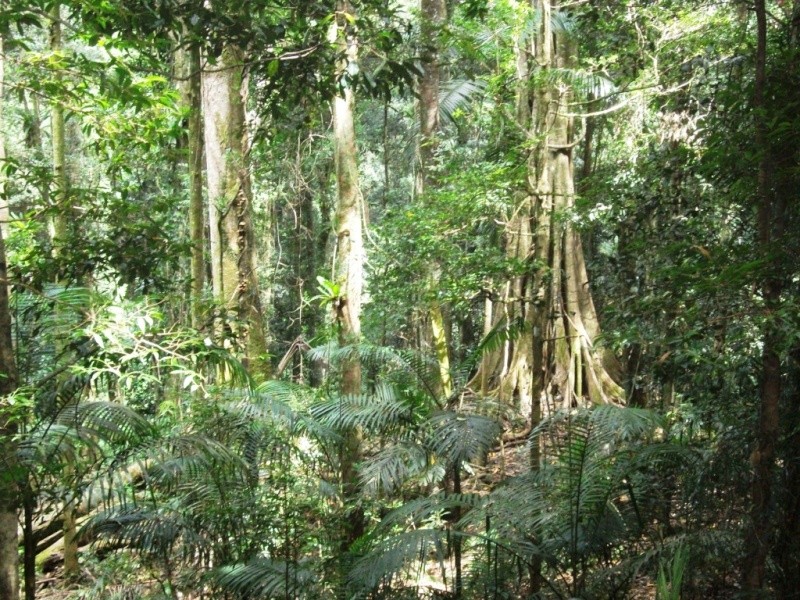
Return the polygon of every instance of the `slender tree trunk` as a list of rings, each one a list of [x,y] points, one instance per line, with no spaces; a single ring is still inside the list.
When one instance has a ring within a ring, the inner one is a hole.
[[[11,415],[8,397],[14,392],[17,382],[17,374],[13,350],[11,320],[9,306],[8,275],[3,237],[0,232],[0,460],[3,466],[0,482],[0,600],[17,600],[19,596],[18,543],[19,478],[16,469],[15,447],[12,440],[15,433],[15,425]],[[0,131],[0,146],[4,143]]]
[[[60,245],[67,235],[69,220],[68,205],[68,187],[65,151],[65,126],[64,105],[55,99],[51,105],[51,127],[53,162],[53,177],[55,189],[55,203],[57,210],[51,221],[51,235],[54,250],[57,254]],[[50,51],[55,54],[62,52],[61,12],[59,2],[54,2],[50,12],[51,23],[50,28]],[[60,74],[56,73],[55,77],[60,79]]]
[[[364,279],[364,249],[362,233],[362,216],[354,122],[354,93],[348,85],[341,94],[336,96],[333,101],[334,152],[337,187],[337,242],[335,274],[342,293],[336,304],[336,321],[341,345],[359,343],[361,335],[361,308]],[[355,467],[360,455],[361,433],[355,429],[347,434],[341,453],[341,479],[345,501],[351,502],[357,495],[357,480]],[[357,61],[357,42],[353,33],[347,25],[347,17],[353,12],[348,2],[341,0],[337,3],[337,43],[344,56],[338,68],[340,76],[344,72],[348,64]],[[341,396],[361,394],[361,363],[356,357],[342,364]],[[344,543],[346,549],[364,532],[363,511],[359,508],[351,508]]]
[[[64,108],[63,104],[56,100],[51,104],[51,127],[53,162],[53,176],[56,190],[55,199],[57,210],[53,217],[51,231],[54,255],[60,254],[67,236],[71,213],[68,195],[68,181],[66,159],[66,134]],[[64,565],[64,577],[69,578],[76,578],[79,572],[77,534],[71,500],[66,500],[63,509]],[[50,48],[52,53],[57,54],[62,52],[62,38],[60,2],[55,2],[50,11]]]
[[[28,484],[22,492],[23,496],[22,500],[24,515],[24,528],[23,552],[24,562],[23,568],[24,576],[24,591],[26,600],[35,600],[36,590],[36,542],[33,524],[35,505],[35,496],[33,491]]]
[[[795,342],[790,353],[791,369],[794,378],[793,393],[788,399],[784,414],[780,421],[786,434],[782,459],[784,466],[782,470],[785,499],[780,505],[781,517],[775,548],[776,562],[781,573],[779,596],[789,598],[800,589],[800,570],[796,567],[800,559],[800,343]],[[789,198],[795,193],[798,185],[798,177],[797,166],[800,162],[800,142],[796,138],[785,147],[778,161],[781,168],[782,185],[778,187],[782,197]],[[800,58],[800,0],[795,0],[792,6],[789,28],[789,50],[792,61],[789,66],[789,82],[794,82],[795,102],[800,98],[800,92],[797,87],[798,73],[797,65]]]
[[[187,135],[188,134],[190,199],[189,212],[189,229],[191,245],[191,288],[190,297],[192,326],[197,329],[202,328],[202,303],[205,274],[204,246],[205,244],[204,225],[203,178],[203,140],[201,59],[199,46],[193,43],[188,51],[188,84],[187,104],[189,108]]]
[[[202,87],[208,191],[213,291],[216,301],[225,310],[235,337],[242,344],[247,364],[265,375],[269,369],[266,360],[266,334],[259,293],[258,280],[255,269],[255,255],[252,222],[252,194],[247,153],[248,149],[245,113],[246,88],[243,51],[235,46],[226,46],[215,65],[209,65],[203,72]]]
[[[0,228],[0,462],[4,465],[3,474],[0,478],[0,600],[17,600],[19,594],[17,520],[19,497],[17,483],[14,476],[15,450],[12,440],[15,430],[9,411],[7,397],[15,390],[17,377],[13,351],[10,313],[9,309],[7,269],[4,242],[8,228],[8,204],[1,198],[0,217],[2,221]],[[5,61],[3,38],[0,36],[0,161],[5,162],[5,133],[3,117],[4,101],[4,71]],[[0,178],[0,197],[5,196],[5,180]]]
[[[757,189],[759,249],[767,267],[762,292],[766,314],[763,334],[761,395],[759,420],[756,435],[756,446],[749,457],[753,471],[751,486],[751,520],[745,538],[746,553],[742,571],[743,588],[752,595],[764,588],[766,581],[766,562],[773,543],[772,510],[771,506],[775,459],[775,445],[779,435],[779,407],[782,385],[780,352],[781,334],[778,317],[782,287],[777,260],[772,255],[774,247],[780,240],[780,233],[776,232],[776,207],[774,202],[765,95],[766,89],[767,21],[765,0],[754,0],[757,38],[753,108],[755,123],[755,147],[760,156]]]
[[[0,34],[0,136],[4,135],[5,129],[5,53],[4,39]],[[5,175],[0,174],[0,233],[4,239],[8,237],[8,227],[10,215],[9,205],[5,195]],[[0,138],[0,168],[5,167],[6,155],[5,140]],[[0,2],[0,9],[5,9],[5,2]]]
[[[434,189],[436,185],[436,178],[432,170],[437,144],[437,135],[439,131],[439,104],[440,76],[438,42],[439,30],[447,20],[447,8],[444,0],[420,0],[422,39],[422,61],[423,73],[419,83],[419,105],[420,133],[418,146],[419,166],[416,184],[418,196],[424,198],[424,194]],[[434,297],[429,304],[428,311],[431,339],[439,367],[439,391],[445,399],[452,394],[452,378],[450,370],[450,351],[446,333],[446,325],[440,302]],[[431,293],[435,295],[438,282],[438,267],[431,265],[431,271],[428,277]]]

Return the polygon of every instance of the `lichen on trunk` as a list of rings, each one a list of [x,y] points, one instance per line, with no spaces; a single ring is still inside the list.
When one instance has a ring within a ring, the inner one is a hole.
[[[225,311],[225,321],[243,351],[245,363],[256,372],[267,375],[268,364],[264,358],[266,353],[266,334],[255,267],[255,253],[252,220],[252,194],[247,153],[248,149],[245,113],[246,87],[243,50],[228,44],[214,63],[204,66],[202,81],[206,164],[209,205],[209,219],[213,293],[218,306]]]

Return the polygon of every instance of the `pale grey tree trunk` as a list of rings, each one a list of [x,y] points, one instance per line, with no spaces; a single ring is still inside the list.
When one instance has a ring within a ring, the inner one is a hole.
[[[362,220],[362,200],[359,181],[354,115],[354,91],[345,83],[345,89],[334,97],[332,105],[335,165],[337,188],[337,206],[336,210],[337,238],[334,272],[341,291],[340,297],[336,299],[335,313],[340,345],[357,344],[361,338],[361,315],[364,280],[364,251]],[[340,455],[340,476],[345,502],[351,501],[357,496],[357,478],[356,467],[360,456],[361,432],[356,428],[346,435]],[[337,4],[335,42],[342,56],[337,68],[340,78],[349,64],[357,61],[357,41],[354,33],[348,25],[348,17],[354,13],[347,0],[340,0]],[[361,363],[356,357],[343,362],[340,391],[343,396],[361,394]],[[363,510],[351,508],[342,546],[346,549],[363,533],[364,521]]]
[[[230,45],[225,47],[215,64],[206,64],[202,77],[202,96],[209,209],[209,219],[213,290],[215,299],[231,318],[231,323],[243,323],[244,329],[233,332],[242,345],[246,362],[257,372],[267,375],[265,322],[262,312],[256,268],[252,215],[252,195],[248,155],[248,140],[245,116],[246,90],[244,54],[240,48]]]

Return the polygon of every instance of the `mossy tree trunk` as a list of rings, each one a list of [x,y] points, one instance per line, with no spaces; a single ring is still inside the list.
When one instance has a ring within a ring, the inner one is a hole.
[[[198,43],[192,42],[188,49],[184,51],[185,56],[183,61],[184,71],[180,75],[185,78],[185,84],[181,86],[183,104],[188,108],[186,139],[188,147],[189,211],[189,233],[191,245],[190,270],[191,274],[190,293],[190,303],[191,323],[194,328],[199,329],[203,326],[202,303],[205,279],[205,210],[203,194],[203,142],[201,53]]]
[[[225,47],[214,63],[205,65],[202,76],[202,96],[207,174],[212,272],[212,284],[215,301],[226,314],[226,323],[231,327],[233,336],[242,347],[246,363],[255,371],[265,375],[269,368],[265,359],[266,347],[266,334],[256,273],[254,239],[252,223],[252,195],[248,156],[248,141],[245,117],[246,86],[243,50],[230,45]]]
[[[437,180],[434,170],[435,155],[438,144],[437,136],[440,128],[439,104],[440,82],[441,77],[439,62],[439,33],[447,18],[447,8],[444,0],[420,0],[422,53],[421,51],[423,73],[419,81],[419,109],[420,131],[418,139],[418,152],[419,166],[416,179],[416,194],[425,201],[425,194],[435,190]],[[446,323],[441,304],[435,296],[428,303],[428,318],[430,325],[430,337],[439,367],[439,393],[444,397],[449,397],[452,393],[452,379],[450,367],[450,351],[446,331]],[[435,295],[438,281],[439,266],[429,265],[428,281],[431,294]]]

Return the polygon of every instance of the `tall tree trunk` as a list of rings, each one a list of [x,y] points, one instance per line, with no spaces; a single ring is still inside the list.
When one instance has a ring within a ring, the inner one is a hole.
[[[55,189],[55,204],[57,208],[51,222],[51,236],[54,250],[56,254],[67,235],[69,221],[68,206],[68,187],[65,151],[65,126],[64,105],[55,99],[51,105],[51,126],[53,169],[53,178]],[[61,14],[59,2],[54,2],[50,12],[50,49],[53,54],[61,53],[62,47]],[[60,74],[56,73],[56,78],[60,79]]]
[[[17,377],[13,348],[10,312],[9,308],[7,268],[4,243],[8,210],[7,204],[1,217],[4,222],[0,230],[0,464],[4,465],[0,479],[0,600],[17,600],[19,595],[18,554],[18,541],[17,537],[18,523],[19,491],[14,473],[15,457],[16,452],[12,440],[15,430],[7,398],[15,390]],[[2,125],[2,118],[4,83],[4,50],[2,37],[0,37],[0,160],[5,160],[5,131]],[[0,194],[4,195],[4,182],[0,179]]]
[[[786,498],[780,505],[781,518],[775,548],[776,563],[781,573],[779,595],[787,598],[800,589],[800,570],[796,567],[800,559],[800,343],[794,342],[790,354],[790,371],[794,379],[793,392],[787,400],[784,415],[780,421],[785,432],[782,477]],[[788,199],[798,188],[800,173],[796,170],[800,160],[800,141],[793,137],[778,160],[782,184],[775,187],[780,190],[781,196]],[[798,86],[798,61],[800,57],[800,0],[795,0],[792,5],[789,24],[789,83],[794,91],[795,104],[800,98]]]
[[[439,102],[440,78],[438,38],[440,30],[447,18],[447,8],[444,0],[420,0],[422,44],[422,60],[423,74],[419,82],[419,105],[420,135],[418,139],[419,168],[416,180],[417,195],[424,199],[425,193],[435,189],[436,179],[432,169],[437,145],[437,135],[439,131]],[[430,265],[431,271],[428,276],[430,291],[434,296],[428,307],[431,339],[439,367],[439,391],[443,397],[449,397],[452,393],[452,378],[450,370],[450,351],[446,333],[446,326],[441,304],[435,297],[438,280],[438,266]]]
[[[56,99],[51,106],[51,128],[53,163],[53,177],[56,191],[55,196],[56,211],[52,220],[51,232],[54,255],[59,255],[66,240],[71,214],[68,193],[68,181],[66,159],[66,137],[64,105]],[[64,561],[64,577],[69,578],[76,578],[79,572],[77,534],[73,509],[70,498],[64,502],[63,513]],[[60,2],[54,2],[50,12],[50,50],[54,55],[63,52]],[[60,354],[59,347],[56,354]]]
[[[4,39],[0,34],[0,136],[4,135],[5,129],[5,55]],[[10,215],[9,205],[5,195],[5,175],[0,174],[0,233],[4,239],[8,236],[8,227]],[[6,155],[5,140],[0,138],[0,167],[5,167]],[[5,9],[4,2],[0,2],[0,9]]]
[[[763,589],[766,582],[766,563],[773,541],[772,512],[771,503],[775,462],[775,447],[779,434],[779,407],[782,385],[780,350],[782,336],[778,317],[782,287],[778,261],[772,252],[780,241],[781,206],[781,200],[775,201],[766,111],[766,97],[767,17],[765,0],[755,0],[757,43],[756,51],[754,93],[752,104],[755,122],[755,147],[759,155],[759,163],[756,202],[758,209],[758,235],[759,251],[767,268],[762,286],[765,314],[762,354],[762,375],[759,419],[756,434],[756,446],[751,453],[750,460],[753,471],[751,486],[751,518],[745,537],[746,554],[744,559],[742,576],[744,589],[752,595]]]
[[[594,403],[618,403],[624,401],[624,392],[616,382],[621,370],[612,352],[594,346],[600,334],[600,326],[592,299],[580,236],[568,221],[555,217],[573,210],[575,197],[574,170],[572,156],[576,146],[573,119],[569,114],[570,89],[567,84],[548,76],[536,76],[541,83],[530,93],[532,70],[568,69],[574,65],[574,49],[565,35],[551,27],[552,14],[558,9],[556,2],[549,0],[533,0],[532,7],[538,15],[535,34],[518,51],[517,67],[519,83],[517,118],[520,125],[527,130],[531,150],[528,157],[528,185],[506,227],[506,246],[508,256],[532,262],[537,267],[533,273],[510,282],[494,316],[494,323],[523,324],[525,333],[508,343],[504,357],[486,355],[478,375],[493,380],[495,393],[505,401],[515,400],[523,410],[530,410],[532,421],[536,423],[542,392],[549,401],[551,409],[573,406],[587,399]]]
[[[8,396],[14,392],[17,382],[17,376],[13,350],[11,320],[9,307],[8,276],[4,240],[0,234],[0,457],[4,466],[3,475],[0,479],[0,600],[16,600],[18,596],[18,524],[19,492],[14,445],[12,439],[16,431],[8,402]]]
[[[354,96],[352,88],[344,80],[344,90],[333,98],[334,153],[337,187],[337,240],[335,274],[342,293],[336,304],[336,321],[341,345],[359,343],[361,335],[361,308],[364,279],[364,249],[362,229],[362,201],[359,182],[356,141],[354,126]],[[361,433],[355,429],[346,435],[341,454],[341,480],[345,501],[352,501],[357,495],[357,478],[355,468],[360,455]],[[347,65],[357,60],[357,43],[354,33],[348,26],[348,17],[354,12],[348,2],[341,0],[337,3],[337,45],[343,55],[338,68],[340,78],[346,71]],[[361,394],[361,363],[355,356],[342,364],[341,396]],[[344,542],[346,549],[364,532],[363,510],[351,507]]]
[[[266,376],[268,369],[266,358],[266,334],[259,293],[258,280],[255,269],[255,254],[252,224],[252,194],[247,152],[248,148],[245,115],[246,84],[245,80],[244,55],[240,48],[230,45],[225,47],[216,63],[205,68],[202,77],[202,87],[208,191],[212,271],[212,282],[215,300],[225,310],[236,339],[241,343],[247,364]]]
[[[202,326],[202,303],[205,275],[205,262],[204,253],[205,241],[203,189],[203,142],[201,58],[199,45],[193,42],[188,50],[187,73],[188,80],[185,102],[189,109],[187,128],[188,148],[188,169],[190,189],[189,216],[189,231],[191,246],[191,277],[190,298],[191,326],[199,330]]]

